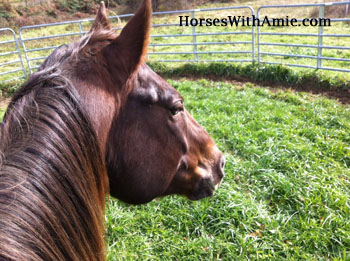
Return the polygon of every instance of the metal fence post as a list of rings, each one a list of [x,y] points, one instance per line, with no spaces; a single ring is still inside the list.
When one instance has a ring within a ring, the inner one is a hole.
[[[26,59],[29,71],[29,74],[32,74],[33,73],[31,65],[29,59],[27,52],[26,45],[25,47],[24,39],[22,33],[22,28],[20,28],[19,32],[20,42],[22,46],[23,51]]]
[[[324,24],[320,23],[318,33],[318,46],[317,63],[317,69],[321,68],[322,66],[322,54],[323,36],[323,25]],[[319,8],[319,18],[324,18],[325,12],[325,5],[321,5]]]
[[[84,33],[83,29],[82,24],[83,23],[79,22],[79,26],[80,34],[83,35]]]
[[[258,57],[257,61],[259,65],[261,61],[261,57],[260,42],[260,26],[258,21],[257,30],[257,53]],[[259,22],[260,19],[260,6],[257,11],[257,18]]]
[[[255,61],[255,28],[253,24],[252,25],[252,63],[256,62]],[[253,19],[254,15],[254,9],[250,7],[251,12],[252,16],[251,18]]]
[[[18,54],[20,62],[22,67],[22,71],[23,71],[25,77],[27,77],[27,75],[24,65],[21,53],[21,50],[20,50],[17,37],[14,31],[12,31],[14,35],[14,38]]]
[[[192,35],[193,47],[194,61],[197,62],[198,62],[197,46],[196,37],[196,31],[195,26],[192,26]],[[195,18],[195,12],[193,9],[191,12],[191,19]]]

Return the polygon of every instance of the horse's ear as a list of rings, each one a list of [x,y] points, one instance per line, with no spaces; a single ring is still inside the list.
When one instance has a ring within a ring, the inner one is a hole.
[[[94,22],[90,30],[90,32],[99,30],[103,29],[108,30],[112,29],[111,28],[110,22],[107,16],[106,11],[105,3],[102,1],[100,4],[100,6]]]
[[[152,5],[151,0],[143,0],[137,12],[134,16],[126,25],[122,30],[119,36],[114,40],[112,44],[113,48],[118,54],[118,58],[123,65],[124,69],[126,69],[128,74],[133,73],[144,60],[147,52],[147,48],[149,41],[149,37],[151,24],[152,10]]]

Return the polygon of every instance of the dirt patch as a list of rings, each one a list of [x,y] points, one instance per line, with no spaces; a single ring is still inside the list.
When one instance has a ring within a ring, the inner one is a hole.
[[[350,10],[349,5],[344,5],[330,5],[325,7],[325,12],[324,17],[329,18],[342,18],[349,17],[350,15]],[[316,8],[313,8],[310,14],[310,16],[314,18],[318,18],[319,16],[319,7],[314,7]],[[327,0],[324,2],[336,2],[332,0],[331,0]]]
[[[163,76],[164,78],[175,79],[177,80],[182,79],[187,79],[196,80],[205,78],[206,79],[215,81],[228,82],[234,85],[241,87],[247,83],[252,83],[257,86],[267,87],[272,90],[277,90],[286,89],[295,91],[300,92],[307,92],[312,94],[321,95],[333,99],[337,100],[343,104],[350,104],[350,89],[330,89],[320,88],[317,84],[313,85],[312,84],[300,85],[284,85],[278,84],[271,82],[257,82],[240,77],[222,78],[214,75],[210,76],[195,76],[190,76]]]

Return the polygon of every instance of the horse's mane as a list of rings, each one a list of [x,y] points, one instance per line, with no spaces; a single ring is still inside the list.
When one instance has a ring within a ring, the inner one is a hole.
[[[151,0],[142,3],[137,13],[125,27],[118,38],[112,29],[102,2],[94,23],[86,36],[76,43],[59,47],[46,59],[39,69],[19,90],[10,103],[0,126],[0,260],[104,260],[103,220],[105,196],[109,186],[104,157],[106,141],[109,129],[109,123],[117,113],[136,80],[136,71],[143,61],[147,48],[151,19]],[[99,111],[97,104],[108,104],[109,111]],[[100,117],[106,121],[98,125]]]
[[[108,185],[104,162],[91,121],[79,102],[79,95],[74,87],[57,65],[67,56],[74,55],[75,46],[64,46],[57,49],[44,63],[38,72],[32,76],[11,101],[0,127],[0,260],[104,260],[103,217],[105,196]],[[89,40],[94,37],[88,35]],[[85,44],[79,46],[84,49]]]

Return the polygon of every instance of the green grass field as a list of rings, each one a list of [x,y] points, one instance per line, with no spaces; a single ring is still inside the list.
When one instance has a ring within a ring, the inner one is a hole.
[[[200,123],[207,129],[227,157],[226,177],[214,197],[194,202],[178,196],[166,197],[141,206],[132,206],[110,199],[107,205],[106,222],[107,222],[108,260],[264,260],[268,259],[281,260],[348,260],[350,256],[350,131],[350,107],[328,99],[304,93],[296,93],[289,91],[278,91],[261,88],[248,84],[237,86],[228,83],[203,80],[193,81],[183,79],[168,81],[184,95],[186,107]]]

